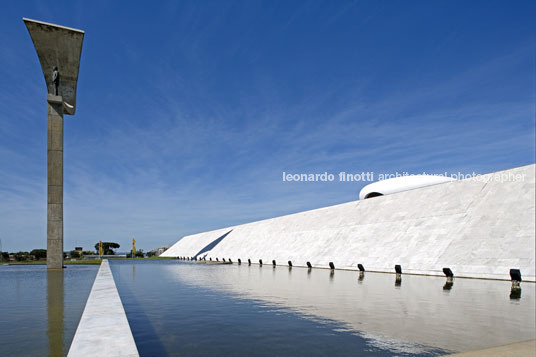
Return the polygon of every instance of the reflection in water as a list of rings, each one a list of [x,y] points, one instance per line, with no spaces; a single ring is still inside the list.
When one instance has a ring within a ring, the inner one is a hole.
[[[175,281],[197,286],[217,292],[230,292],[242,298],[257,300],[288,309],[313,319],[336,321],[342,328],[372,339],[380,346],[388,345],[395,348],[408,344],[400,350],[415,353],[414,344],[454,351],[465,351],[507,344],[535,338],[536,331],[535,310],[536,284],[526,283],[522,299],[519,290],[512,289],[508,300],[507,293],[510,289],[510,282],[472,279],[456,279],[456,289],[450,290],[454,283],[435,277],[406,275],[402,285],[400,275],[396,277],[394,288],[391,274],[368,272],[366,281],[361,273],[338,270],[335,275],[329,270],[295,268],[291,270],[278,268],[271,274],[262,274],[264,268],[233,265],[219,266],[179,264],[163,266]]]
[[[521,288],[518,284],[517,286],[512,286],[511,288],[510,295],[510,299],[512,300],[516,300],[521,299]]]
[[[362,283],[364,279],[365,275],[364,271],[360,271],[358,277],[358,283],[361,284],[362,284]]]
[[[303,357],[346,356],[362,355],[384,357],[392,356],[397,350],[389,346],[378,346],[374,340],[353,331],[337,321],[324,319],[317,319],[309,315],[298,313],[288,308],[220,289],[217,285],[212,289],[207,289],[204,284],[189,283],[190,279],[196,280],[207,276],[207,282],[220,278],[221,269],[211,269],[204,265],[183,263],[169,260],[139,262],[115,261],[110,264],[140,355],[161,356],[207,356],[222,355],[226,356],[253,355],[260,357],[287,356]],[[272,268],[268,265],[261,269],[243,266],[248,278],[267,283],[280,280],[282,274],[296,282],[296,275],[308,280],[304,269],[295,268],[291,274],[286,268]],[[339,283],[329,284],[329,274],[325,271],[315,271],[310,275],[313,282],[319,276],[328,289]],[[420,348],[416,357],[434,356],[446,352],[435,348]],[[265,299],[269,302],[281,295],[280,291],[265,290]],[[129,264],[136,264],[136,279],[144,284],[133,281]],[[300,286],[290,287],[296,294],[300,294]],[[312,294],[314,299],[315,293],[308,290],[302,294]],[[176,276],[185,276],[186,280],[177,279]],[[232,270],[222,269],[230,272],[236,270],[236,264]],[[339,280],[337,271],[334,281]],[[352,302],[358,306],[359,299]],[[241,284],[240,277],[235,284]],[[339,303],[335,297],[333,304]],[[156,345],[160,352],[154,350]]]
[[[63,338],[64,328],[63,324],[64,312],[64,274],[63,269],[51,269],[47,271],[47,306],[48,320],[47,333],[49,345],[49,356],[63,356]]]
[[[402,282],[402,278],[401,274],[396,274],[395,281],[395,287],[400,287]]]
[[[451,290],[454,284],[452,279],[447,279],[447,280],[444,285],[443,288],[444,291],[448,291]]]
[[[0,308],[2,319],[0,325],[0,356],[18,357],[56,355],[66,354],[72,340],[98,269],[98,265],[71,265],[62,271],[48,271],[44,265],[12,265],[10,266],[0,266],[0,285],[2,289],[0,296]],[[59,342],[63,334],[63,348]]]

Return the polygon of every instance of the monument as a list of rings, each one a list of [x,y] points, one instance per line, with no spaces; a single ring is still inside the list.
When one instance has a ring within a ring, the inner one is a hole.
[[[76,108],[76,91],[84,31],[34,20],[22,18],[30,34],[40,62],[47,88],[48,117],[47,130],[47,257],[47,268],[52,269],[61,269],[63,265],[63,114],[74,115]]]

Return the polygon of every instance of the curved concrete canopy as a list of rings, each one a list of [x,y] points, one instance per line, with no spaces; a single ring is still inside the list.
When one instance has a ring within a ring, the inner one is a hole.
[[[418,188],[453,181],[456,179],[444,176],[422,175],[413,175],[409,176],[397,177],[372,183],[366,186],[360,191],[359,198],[360,200],[368,198],[400,192]]]
[[[52,80],[53,67],[57,66],[60,74],[59,93],[63,99],[64,105],[64,114],[74,115],[76,108],[76,91],[84,31],[30,19],[22,18],[29,32],[38,55],[47,87],[48,93],[54,94],[54,86]]]

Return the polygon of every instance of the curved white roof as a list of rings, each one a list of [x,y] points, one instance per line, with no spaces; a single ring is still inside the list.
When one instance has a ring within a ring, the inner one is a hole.
[[[372,183],[366,186],[360,191],[359,198],[361,200],[366,198],[370,195],[372,197],[380,195],[386,195],[432,185],[454,181],[455,179],[450,177],[429,175],[412,175],[406,176],[397,177]]]

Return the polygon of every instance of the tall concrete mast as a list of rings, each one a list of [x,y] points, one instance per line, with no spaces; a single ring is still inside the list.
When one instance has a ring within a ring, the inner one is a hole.
[[[79,30],[39,21],[22,18],[30,34],[41,65],[47,87],[48,118],[47,129],[47,256],[47,269],[61,269],[63,265],[63,115],[74,115],[76,108],[76,91],[84,31]]]

